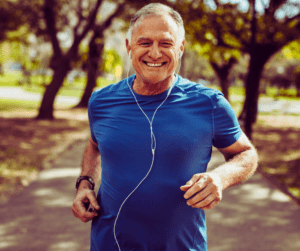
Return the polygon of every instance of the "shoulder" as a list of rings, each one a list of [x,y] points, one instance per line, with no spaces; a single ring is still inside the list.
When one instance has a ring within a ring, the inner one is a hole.
[[[215,89],[210,88],[199,83],[194,82],[180,76],[178,76],[178,81],[176,86],[182,91],[182,93],[186,94],[190,96],[195,96],[208,99],[213,105],[214,106],[217,104],[219,99],[225,99],[223,93]]]
[[[127,78],[115,83],[111,84],[107,86],[94,91],[91,96],[89,102],[91,104],[95,101],[97,100],[98,101],[104,100],[109,98],[110,99],[111,99],[119,97],[117,96],[125,92],[127,92]],[[128,81],[131,82],[134,77],[134,75],[128,78]]]

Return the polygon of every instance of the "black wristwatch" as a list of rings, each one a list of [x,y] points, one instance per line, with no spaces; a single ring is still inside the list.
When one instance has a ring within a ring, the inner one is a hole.
[[[75,188],[78,189],[79,186],[81,181],[84,180],[85,180],[89,181],[92,186],[92,189],[90,190],[94,190],[95,184],[92,178],[88,176],[79,176],[76,182],[76,184]]]

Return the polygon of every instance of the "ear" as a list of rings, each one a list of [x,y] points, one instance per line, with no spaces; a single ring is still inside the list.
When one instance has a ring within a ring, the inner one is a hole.
[[[127,39],[125,40],[126,44],[126,49],[129,56],[130,58],[131,56],[131,52],[130,54],[131,50],[131,47],[129,43],[129,40]]]
[[[182,57],[184,50],[185,42],[185,38],[180,45],[180,59]]]

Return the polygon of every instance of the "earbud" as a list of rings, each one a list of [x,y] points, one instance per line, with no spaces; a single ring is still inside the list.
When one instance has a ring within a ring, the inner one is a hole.
[[[180,59],[182,57],[183,53],[184,52],[180,52]]]
[[[129,56],[128,54],[130,60],[131,58],[131,51],[129,51]]]

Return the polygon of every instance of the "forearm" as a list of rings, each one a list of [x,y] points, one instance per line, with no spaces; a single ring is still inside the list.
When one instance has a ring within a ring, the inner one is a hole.
[[[253,146],[251,148],[235,155],[232,157],[227,159],[226,163],[225,163],[209,173],[219,176],[222,184],[222,190],[232,186],[240,184],[247,180],[255,171],[257,167],[258,156]]]
[[[83,159],[82,164],[82,168],[81,175],[88,176],[90,177],[94,180],[95,184],[98,180],[100,176],[101,171],[100,162],[100,153],[98,149],[96,144],[90,139],[85,150]]]

